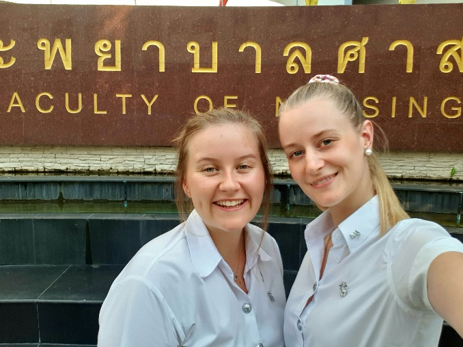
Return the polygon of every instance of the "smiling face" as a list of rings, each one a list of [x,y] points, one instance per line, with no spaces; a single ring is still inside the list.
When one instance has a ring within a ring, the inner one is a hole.
[[[368,163],[364,153],[365,148],[371,148],[373,140],[373,129],[371,121],[366,121],[362,124],[360,129],[355,129],[348,118],[338,110],[334,103],[327,98],[317,97],[284,111],[280,118],[279,128],[281,144],[288,159],[290,171],[293,178],[308,197],[319,205],[330,209],[333,213],[338,215],[341,221],[361,206],[374,195],[373,185],[370,177]]]
[[[192,199],[194,207],[212,235],[218,232],[241,232],[246,224],[252,220],[257,213],[262,202],[265,189],[265,175],[259,152],[257,141],[250,130],[243,125],[227,123],[227,124],[212,125],[198,132],[189,140],[187,149],[188,155],[185,178],[183,184],[185,194]]]

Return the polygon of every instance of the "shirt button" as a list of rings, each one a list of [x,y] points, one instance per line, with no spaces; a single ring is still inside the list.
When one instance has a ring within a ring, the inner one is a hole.
[[[318,286],[318,284],[316,281],[313,285],[313,291],[317,291],[316,290]]]
[[[252,307],[250,303],[244,303],[242,307],[243,312],[246,314],[250,313],[252,309]]]
[[[297,323],[297,327],[300,332],[302,329],[302,323],[300,319],[298,319]]]

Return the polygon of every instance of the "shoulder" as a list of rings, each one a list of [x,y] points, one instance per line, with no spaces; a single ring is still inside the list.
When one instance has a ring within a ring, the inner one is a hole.
[[[451,251],[463,252],[463,247],[459,241],[455,239],[441,226],[436,223],[419,219],[408,219],[400,222],[385,235],[388,240],[387,253],[390,266],[389,270],[391,275],[392,283],[395,289],[397,295],[401,302],[408,307],[418,310],[433,310],[429,302],[427,295],[427,276],[431,263],[441,254]]]
[[[388,232],[395,242],[419,243],[422,244],[441,238],[451,237],[447,231],[441,226],[437,223],[420,219],[411,218],[409,219],[403,220],[398,223]]]
[[[446,237],[451,237],[450,235],[443,227],[436,223],[422,219],[414,218],[408,218],[410,219],[405,219],[396,224],[390,231],[392,231],[395,238],[413,241],[417,242],[421,241],[424,242],[433,240],[437,238]]]
[[[182,223],[175,228],[157,237],[146,244],[139,250],[129,262],[115,281],[115,283],[130,279],[137,278],[145,283],[150,282],[156,282],[155,279],[167,272],[171,271],[176,268],[184,268],[184,263],[189,261],[189,253],[185,235],[185,229]]]
[[[436,223],[420,219],[414,219],[413,218],[400,221],[384,236],[388,239],[386,249],[386,255],[389,256],[389,260],[413,259],[425,250],[428,255],[437,251],[444,252],[447,248],[452,249],[456,241],[443,227]]]

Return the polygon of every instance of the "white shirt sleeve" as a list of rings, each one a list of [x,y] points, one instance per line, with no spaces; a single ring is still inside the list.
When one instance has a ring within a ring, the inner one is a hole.
[[[427,243],[419,252],[416,257],[410,273],[410,294],[411,299],[415,305],[422,304],[429,310],[435,312],[429,300],[427,290],[427,274],[430,266],[436,257],[444,253],[453,251],[458,252],[463,252],[463,246],[461,242],[451,237],[444,237]]]
[[[434,259],[441,254],[452,251],[463,252],[463,246],[460,241],[453,238],[441,227],[434,223],[425,221],[412,219],[403,224],[405,227],[395,238],[394,246],[396,251],[392,267],[393,282],[400,300],[409,308],[414,310],[434,312],[429,300],[427,292],[427,274],[430,266]]]
[[[111,289],[102,307],[99,318],[100,328],[98,336],[98,347],[131,347],[138,346],[168,347],[179,346],[178,335],[179,325],[170,308],[157,288],[143,277],[137,276],[130,276],[116,284]]]

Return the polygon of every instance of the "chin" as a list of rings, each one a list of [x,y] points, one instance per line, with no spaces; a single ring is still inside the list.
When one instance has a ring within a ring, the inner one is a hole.
[[[325,197],[327,198],[311,199],[317,206],[319,208],[324,211],[325,210],[329,208],[333,207],[341,203],[343,199],[339,199],[338,197]]]

